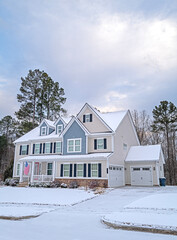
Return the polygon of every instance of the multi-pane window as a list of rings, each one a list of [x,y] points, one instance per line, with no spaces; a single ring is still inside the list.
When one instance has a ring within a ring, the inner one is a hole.
[[[45,153],[50,153],[50,143],[45,143]]]
[[[70,173],[70,164],[64,164],[63,167],[63,176],[65,177],[69,177]]]
[[[104,139],[97,139],[97,149],[104,149]]]
[[[127,150],[127,144],[123,143],[123,150]]]
[[[90,114],[85,114],[85,122],[90,122]]]
[[[22,155],[26,155],[27,153],[27,145],[22,145],[21,154]]]
[[[17,164],[17,176],[21,175],[20,174],[20,164]]]
[[[34,154],[39,154],[40,152],[40,144],[38,143],[39,144],[35,144],[35,147]]]
[[[46,135],[46,127],[42,127],[41,130],[41,135]]]
[[[98,177],[98,164],[91,164],[91,177]]]
[[[48,163],[47,166],[47,175],[52,175],[52,171],[53,165],[52,163]]]
[[[57,128],[57,133],[60,134],[63,130],[63,125],[58,125]]]
[[[55,152],[57,153],[61,153],[61,142],[56,142],[56,148]]]
[[[81,164],[77,164],[77,177],[83,177],[83,166],[85,165]]]
[[[69,140],[68,141],[68,146],[67,151],[70,152],[81,152],[81,139],[71,139]]]

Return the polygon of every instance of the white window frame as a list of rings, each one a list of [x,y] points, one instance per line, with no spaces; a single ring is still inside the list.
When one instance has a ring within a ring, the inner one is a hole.
[[[63,165],[63,177],[70,177],[70,164],[68,163],[64,164]],[[64,169],[66,165],[69,166],[69,169],[66,170]],[[65,172],[68,172],[68,176],[65,176]]]
[[[77,138],[73,139],[68,139],[67,142],[67,152],[70,153],[77,152],[81,152],[82,143],[82,139],[80,138]],[[69,142],[72,141],[73,143],[73,149],[71,152],[69,149]],[[78,151],[76,150],[76,146],[80,146],[80,150]],[[76,145],[76,141],[80,141],[80,145]]]
[[[34,154],[40,154],[40,147],[40,143],[35,143],[35,147]],[[37,153],[36,150],[36,145],[39,145],[39,150],[38,148],[39,151]]]
[[[97,150],[103,150],[104,148],[104,138],[97,138]],[[102,146],[101,148],[98,147],[102,144],[99,145],[99,140],[102,140],[103,141]]]
[[[19,176],[20,176],[20,163],[17,164],[16,175]]]
[[[47,135],[47,128],[48,127],[45,126],[41,127],[41,136]],[[45,134],[43,131],[45,128]]]
[[[78,163],[77,166],[76,173],[76,177],[80,177],[80,178],[84,177],[84,164],[82,163]],[[78,169],[79,164],[80,165],[82,165],[82,169]],[[77,172],[82,172],[82,175],[81,176],[77,174],[79,173]]]
[[[61,153],[62,153],[62,142],[61,141],[57,141],[56,144],[55,153]],[[60,143],[60,151],[58,152],[57,151],[57,143]]]
[[[58,125],[57,126],[57,134],[60,134],[63,130],[63,126],[64,125],[60,124]],[[59,128],[61,128],[61,131],[59,131]]]
[[[125,150],[126,152],[128,145],[125,143],[123,143],[123,150]]]
[[[85,114],[85,122],[90,122],[90,114],[88,113],[89,114]]]
[[[98,178],[98,163],[91,163],[91,177],[96,178]],[[94,165],[97,165],[97,169],[95,170],[92,169],[93,164]],[[96,172],[97,172],[97,176],[93,176],[93,171]]]
[[[23,145],[22,144],[21,155],[27,155],[27,144]],[[25,146],[25,150],[23,149]],[[23,151],[24,151],[24,152],[23,153]]]
[[[45,154],[49,154],[50,153],[50,149],[51,143],[50,142],[46,142],[45,145]],[[47,147],[46,149],[46,147],[48,143],[49,145],[49,152],[46,152]]]
[[[47,162],[47,170],[46,175],[48,176],[52,176],[53,174],[53,162]],[[48,164],[52,164],[52,168],[50,168],[52,169],[48,168]],[[48,171],[51,171],[51,174],[48,174]]]

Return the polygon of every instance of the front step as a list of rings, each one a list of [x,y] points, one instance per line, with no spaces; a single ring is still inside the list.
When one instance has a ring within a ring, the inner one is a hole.
[[[29,186],[28,182],[20,182],[18,185],[18,187],[25,187]]]

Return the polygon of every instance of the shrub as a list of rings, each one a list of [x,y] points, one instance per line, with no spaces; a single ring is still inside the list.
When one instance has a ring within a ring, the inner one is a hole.
[[[78,183],[76,181],[72,181],[71,183],[70,181],[69,188],[78,188]]]
[[[99,183],[95,180],[91,181],[89,184],[89,188],[92,189],[99,187]]]
[[[67,188],[67,184],[63,183],[61,183],[61,188]]]
[[[5,183],[3,183],[7,186],[18,186],[16,185],[20,182],[19,181],[18,179],[10,178],[6,178]]]

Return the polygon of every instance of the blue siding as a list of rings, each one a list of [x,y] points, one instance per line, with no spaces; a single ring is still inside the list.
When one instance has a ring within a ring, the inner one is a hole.
[[[86,138],[85,133],[81,127],[80,127],[76,121],[74,121],[70,127],[66,132],[63,137],[63,155],[73,155],[86,154]],[[67,139],[74,139],[76,138],[80,138],[82,139],[81,152],[71,153],[67,153]]]
[[[61,119],[57,122],[56,127],[55,133],[57,134],[57,126],[59,125],[63,125],[63,129],[64,129],[64,125],[62,121],[61,120]]]
[[[50,134],[55,130],[53,128],[49,128],[49,134]]]
[[[40,127],[40,135],[41,137],[41,133],[42,127],[46,127],[46,134],[48,132],[48,128],[46,123],[44,121],[43,123]]]

